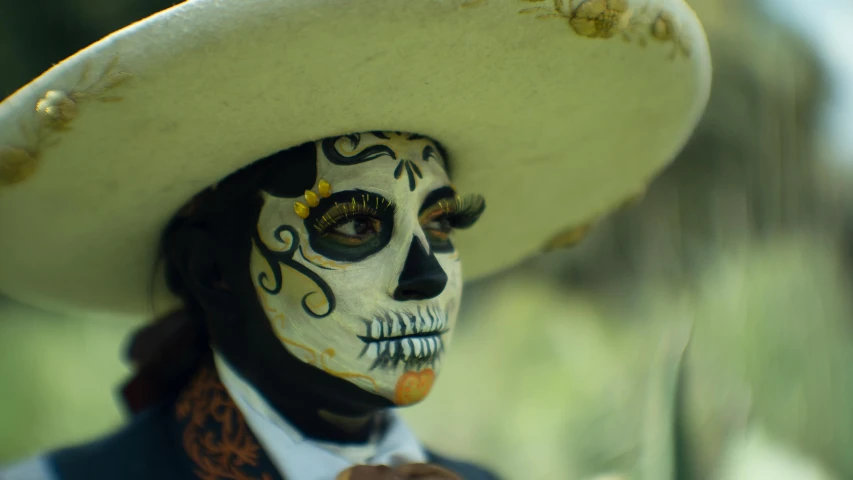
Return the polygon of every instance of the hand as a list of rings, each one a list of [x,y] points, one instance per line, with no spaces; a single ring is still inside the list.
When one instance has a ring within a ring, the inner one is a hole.
[[[460,476],[444,468],[434,465],[422,463],[413,463],[392,468],[384,465],[375,466],[367,465],[360,465],[351,467],[341,472],[336,478],[336,480],[463,480]]]

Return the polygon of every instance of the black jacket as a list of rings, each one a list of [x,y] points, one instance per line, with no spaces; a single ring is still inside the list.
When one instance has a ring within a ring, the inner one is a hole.
[[[212,368],[204,370],[176,397],[136,415],[130,423],[111,435],[91,443],[53,452],[47,455],[47,463],[55,472],[58,480],[298,480],[301,479],[282,479],[247,426],[241,414],[228,395]],[[482,468],[428,452],[429,461],[454,471],[467,480],[496,480],[495,476]]]

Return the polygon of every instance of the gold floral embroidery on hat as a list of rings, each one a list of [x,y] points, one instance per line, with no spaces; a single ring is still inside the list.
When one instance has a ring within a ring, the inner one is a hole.
[[[79,79],[75,87],[68,91],[56,90],[50,90],[36,103],[36,111],[40,118],[49,128],[62,129],[78,116],[78,103],[85,100],[95,100],[105,102],[121,101],[122,97],[104,95],[109,91],[123,83],[131,77],[130,73],[118,70],[118,57],[113,57],[94,81],[90,83],[88,79],[91,66],[87,62],[84,66]]]
[[[37,164],[37,153],[14,147],[2,147],[0,150],[0,187],[12,185],[22,182],[31,175],[35,171]]]
[[[665,43],[671,42],[674,46],[671,57],[675,58],[679,54],[685,57],[690,56],[690,49],[681,35],[680,29],[673,16],[661,8],[654,10],[649,5],[636,9],[629,7],[629,0],[519,0],[525,3],[551,3],[551,6],[538,6],[521,9],[519,13],[526,14],[535,13],[538,19],[558,19],[565,20],[574,32],[582,37],[607,39],[618,36],[628,42],[643,46],[647,45],[649,39]]]
[[[84,101],[93,100],[108,102],[120,101],[122,97],[105,95],[111,90],[131,78],[132,74],[118,69],[118,57],[113,57],[94,81],[89,82],[90,63],[85,64],[75,87],[67,91],[56,89],[49,89],[34,105],[35,119],[34,126],[22,122],[21,129],[28,146],[8,146],[0,147],[0,187],[18,184],[29,178],[37,169],[40,154],[43,149],[55,145],[59,140],[57,133],[68,129],[71,122],[79,116],[79,104]]]
[[[574,226],[557,234],[548,241],[543,248],[544,253],[560,249],[574,247],[587,237],[595,222],[590,222],[585,224],[577,226]]]

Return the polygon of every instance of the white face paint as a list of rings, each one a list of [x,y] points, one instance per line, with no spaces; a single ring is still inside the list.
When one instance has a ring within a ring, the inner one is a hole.
[[[441,366],[456,321],[462,289],[461,264],[447,236],[452,225],[469,226],[483,209],[458,201],[434,142],[418,135],[383,132],[350,135],[316,142],[318,155],[317,180],[310,193],[296,199],[275,197],[265,193],[258,224],[258,237],[252,250],[250,270],[261,304],[279,339],[292,356],[403,406],[415,403],[426,397]]]

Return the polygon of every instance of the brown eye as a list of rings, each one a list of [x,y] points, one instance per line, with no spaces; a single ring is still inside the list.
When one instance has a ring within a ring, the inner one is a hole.
[[[351,224],[351,228],[354,234],[358,235],[362,235],[373,232],[372,228],[374,227],[369,218],[365,217],[357,217],[348,223],[347,225]]]
[[[429,234],[435,238],[441,240],[446,240],[452,231],[453,230],[449,220],[445,217],[440,217],[425,224],[423,228]]]
[[[381,231],[381,224],[379,220],[374,218],[361,215],[342,222],[325,234],[346,243],[353,244],[358,244],[368,240]]]

